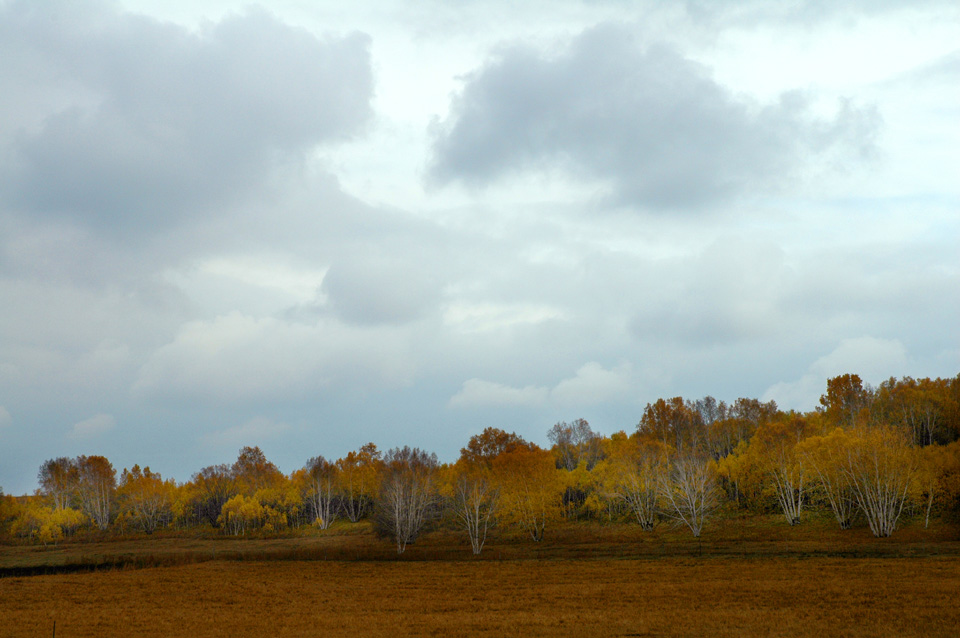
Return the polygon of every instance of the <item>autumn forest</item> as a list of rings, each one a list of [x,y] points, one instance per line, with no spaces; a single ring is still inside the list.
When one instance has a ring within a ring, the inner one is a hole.
[[[118,471],[102,455],[49,459],[39,468],[37,493],[23,497],[3,496],[0,531],[8,542],[52,546],[64,541],[192,532],[235,537],[269,537],[367,521],[378,536],[402,553],[418,538],[436,529],[455,530],[471,553],[481,555],[491,529],[509,530],[532,543],[540,542],[559,525],[575,521],[632,524],[645,531],[670,522],[696,538],[717,518],[734,513],[778,516],[789,526],[802,525],[811,513],[830,513],[838,528],[865,527],[876,537],[890,537],[907,516],[928,527],[931,518],[955,519],[960,511],[960,379],[891,379],[875,387],[865,386],[856,374],[831,378],[816,410],[805,413],[780,411],[775,403],[741,398],[729,404],[709,397],[700,400],[660,399],[647,405],[635,428],[605,436],[593,431],[586,419],[557,423],[547,433],[548,449],[492,426],[470,438],[455,463],[441,464],[433,453],[408,447],[380,451],[372,442],[336,460],[314,455],[302,468],[286,476],[256,447],[243,447],[234,463],[204,467],[183,484],[138,465]]]

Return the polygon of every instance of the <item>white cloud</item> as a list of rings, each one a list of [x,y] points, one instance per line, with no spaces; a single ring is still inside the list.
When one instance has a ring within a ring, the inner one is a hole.
[[[277,421],[264,417],[256,417],[241,424],[205,435],[201,438],[208,444],[214,446],[242,446],[247,445],[252,446],[259,445],[264,441],[274,438],[290,430],[290,426],[283,422]]]
[[[551,399],[557,403],[564,405],[594,405],[615,399],[623,398],[629,394],[632,388],[632,367],[628,362],[611,369],[606,369],[596,362],[589,362],[578,370],[575,377],[561,381],[551,391]]]
[[[549,391],[546,387],[538,386],[527,386],[523,388],[516,388],[501,384],[474,378],[465,381],[460,391],[451,398],[448,404],[452,407],[466,407],[498,405],[503,406],[536,406],[544,403],[549,395]]]
[[[4,406],[0,405],[0,428],[4,428],[9,427],[12,423],[12,418],[8,410]]]
[[[69,438],[78,440],[96,437],[114,429],[116,422],[115,418],[111,415],[101,413],[89,418],[74,424],[68,435]]]
[[[625,397],[632,389],[632,367],[628,362],[608,370],[596,362],[589,362],[581,367],[574,377],[562,380],[552,388],[531,385],[520,388],[474,378],[466,381],[459,392],[449,399],[449,407],[494,406],[539,406],[547,404],[562,406],[587,406]]]
[[[462,303],[449,304],[443,315],[444,323],[452,329],[464,333],[476,333],[500,330],[521,324],[538,324],[546,321],[563,318],[563,312],[558,308],[548,306],[531,304]]]

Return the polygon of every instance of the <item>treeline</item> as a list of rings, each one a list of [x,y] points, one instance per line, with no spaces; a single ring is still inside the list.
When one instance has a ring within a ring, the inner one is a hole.
[[[780,512],[789,525],[801,524],[808,510],[830,510],[842,529],[866,524],[875,536],[890,536],[907,510],[923,518],[960,513],[960,379],[892,379],[873,389],[851,374],[831,378],[816,410],[806,413],[780,411],[775,403],[743,398],[729,404],[708,397],[693,402],[679,397],[648,403],[636,428],[602,437],[584,420],[557,423],[547,432],[550,448],[543,448],[515,434],[491,427],[471,437],[455,463],[440,464],[435,454],[407,447],[381,452],[372,442],[335,461],[316,456],[290,475],[283,474],[257,447],[243,447],[235,463],[204,467],[183,484],[136,465],[119,473],[103,456],[50,459],[40,467],[36,495],[1,498],[0,534],[47,544],[89,530],[125,534],[202,528],[229,535],[268,534],[299,528],[327,528],[340,518],[354,523],[369,518],[378,532],[394,541],[400,553],[432,524],[462,529],[474,553],[480,553],[492,526],[512,527],[540,542],[551,525],[563,520],[633,521],[646,531],[669,519],[698,535],[721,507],[760,513]]]

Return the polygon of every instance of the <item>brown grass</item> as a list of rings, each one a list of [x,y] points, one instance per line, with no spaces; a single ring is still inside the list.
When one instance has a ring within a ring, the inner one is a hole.
[[[937,520],[927,529],[915,522],[907,524],[890,538],[874,538],[865,527],[840,531],[830,516],[809,517],[802,525],[791,527],[775,516],[732,516],[711,521],[699,542],[685,529],[664,524],[649,533],[632,524],[566,523],[547,529],[544,542],[533,543],[527,535],[504,530],[493,533],[479,560],[576,559],[630,559],[708,556],[734,558],[784,557],[909,557],[960,556],[960,528]],[[391,541],[376,538],[368,524],[341,523],[324,532],[315,531],[270,538],[175,534],[95,540],[73,540],[49,547],[25,544],[0,545],[0,577],[72,569],[171,566],[218,560],[331,560],[348,561],[473,560],[466,537],[458,531],[440,530],[425,535],[399,558]]]
[[[170,535],[66,543],[50,548],[15,544],[0,547],[0,584],[0,636],[50,636],[56,620],[58,636],[191,636],[436,635],[830,636],[957,636],[960,625],[960,529],[939,521],[928,529],[910,522],[889,539],[874,539],[865,528],[840,531],[828,517],[812,518],[793,528],[777,517],[731,516],[712,521],[700,543],[683,530],[665,526],[648,533],[633,525],[565,524],[549,530],[542,544],[505,530],[494,535],[480,558],[472,557],[462,534],[442,530],[427,534],[398,558],[393,543],[375,537],[368,525],[341,524],[325,532],[270,538]],[[78,568],[87,571],[19,577],[14,572]]]
[[[210,562],[161,568],[2,579],[0,583],[0,633],[7,636],[48,636],[57,622],[57,636],[291,636],[336,635],[403,636],[411,635],[784,636],[956,636],[960,621],[960,560],[944,557],[913,559],[818,558],[581,560],[365,562],[284,561],[280,562]]]

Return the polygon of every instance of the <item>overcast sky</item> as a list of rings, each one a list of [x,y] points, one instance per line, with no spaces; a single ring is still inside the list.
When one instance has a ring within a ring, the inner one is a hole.
[[[543,444],[552,423],[583,417],[602,433],[634,428],[646,403],[666,396],[775,399],[782,408],[812,410],[829,376],[853,371],[874,385],[891,376],[954,377],[960,368],[960,8],[955,1],[774,1],[310,2],[271,0],[267,8],[213,0],[0,2],[0,487],[17,494],[34,490],[39,464],[58,455],[105,454],[118,469],[139,463],[183,482],[205,465],[233,461],[242,445],[258,445],[287,473],[317,454],[334,459],[363,444],[420,446],[452,461],[471,435],[494,425]]]

